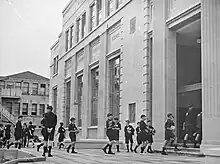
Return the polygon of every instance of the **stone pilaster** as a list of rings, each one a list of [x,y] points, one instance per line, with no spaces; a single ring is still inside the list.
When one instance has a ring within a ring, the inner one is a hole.
[[[89,123],[88,119],[90,110],[89,107],[89,76],[89,45],[87,45],[84,49],[84,61],[83,78],[83,90],[82,103],[83,101],[82,108],[82,138],[86,139],[88,136],[88,127]]]
[[[219,139],[220,129],[218,128],[220,125],[220,105],[219,101],[220,95],[220,40],[220,0],[202,0],[201,5],[202,10],[201,11],[201,35],[202,43],[201,41],[202,55],[202,100],[203,122],[203,146],[212,145],[220,145],[220,137]]]
[[[160,141],[164,140],[164,124],[166,117],[167,112],[171,112],[175,117],[176,103],[176,34],[168,29],[165,23],[166,17],[165,15],[166,11],[166,1],[156,0],[154,2],[154,11],[155,15],[154,16],[155,20],[161,20],[159,21],[153,21],[153,45],[152,49],[153,53],[152,58],[152,120],[153,126],[157,129],[157,133],[155,136],[155,140]]]
[[[107,80],[106,74],[107,74],[106,62],[107,46],[107,32],[106,32],[100,36],[100,50],[99,67],[99,72],[100,74],[99,79],[100,77],[99,82],[98,100],[98,132],[97,136],[99,139],[103,139],[105,136],[105,126],[106,110],[107,92],[107,87],[106,86],[108,81]]]

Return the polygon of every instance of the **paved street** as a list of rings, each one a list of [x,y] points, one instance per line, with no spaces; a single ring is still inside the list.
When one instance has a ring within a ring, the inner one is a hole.
[[[146,163],[153,164],[186,164],[184,163],[193,164],[204,164],[204,157],[193,157],[183,156],[173,155],[163,156],[159,154],[146,154],[142,155],[133,153],[128,153],[124,151],[116,154],[117,155],[104,155],[102,151],[97,149],[82,149],[78,150],[79,154],[67,154],[64,150],[60,151],[54,148],[53,153],[54,157],[52,158],[47,158],[47,162],[39,162],[42,164],[142,164]],[[37,150],[29,148],[28,151],[36,155],[41,155],[41,152],[39,153],[35,151]]]

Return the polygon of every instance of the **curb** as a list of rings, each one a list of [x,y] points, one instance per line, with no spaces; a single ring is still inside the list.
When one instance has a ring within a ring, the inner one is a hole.
[[[172,154],[184,156],[188,156],[201,157],[205,157],[205,155],[203,153],[199,152],[193,152],[179,151],[174,151],[168,150],[166,151],[168,154]],[[159,150],[153,150],[157,153],[161,153],[163,151]]]
[[[32,157],[30,158],[21,158],[12,160],[4,163],[7,164],[18,164],[20,162],[24,163],[31,162],[39,162],[46,161],[46,157]]]

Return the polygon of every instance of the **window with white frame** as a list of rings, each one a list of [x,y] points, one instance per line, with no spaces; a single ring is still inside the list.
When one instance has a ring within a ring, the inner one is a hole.
[[[96,17],[95,10],[95,3],[93,3],[90,7],[90,31],[92,31],[95,27],[95,15]]]
[[[57,74],[58,72],[58,56],[56,56],[53,60],[53,74]]]
[[[111,15],[114,10],[114,4],[113,6],[114,1],[112,0],[108,0],[108,16]]]
[[[65,50],[68,51],[69,49],[69,31],[68,29],[65,33]]]
[[[39,111],[39,115],[42,116],[45,112],[45,104],[40,104]]]
[[[102,20],[102,0],[97,0],[97,25],[99,25]]]
[[[23,85],[23,94],[29,94],[29,83],[28,82],[24,82]]]
[[[120,6],[121,8],[122,1],[123,0],[116,0],[116,8],[117,10]]]
[[[72,48],[74,44],[74,26],[73,24],[70,28],[70,48]]]
[[[28,103],[23,103],[22,106],[22,115],[28,115]]]
[[[80,38],[81,28],[80,30],[81,24],[81,20],[79,17],[76,22],[76,27],[77,25],[76,30],[76,42],[79,42]]]
[[[32,116],[36,116],[37,114],[37,104],[32,104],[32,109],[31,114]]]
[[[86,14],[85,12],[82,16],[82,26],[81,33],[81,37],[84,38],[86,31]]]
[[[33,83],[32,86],[32,93],[33,95],[37,95],[38,93],[38,83]]]
[[[72,58],[70,58],[66,61],[65,62],[65,76],[70,76],[71,74],[71,68]]]

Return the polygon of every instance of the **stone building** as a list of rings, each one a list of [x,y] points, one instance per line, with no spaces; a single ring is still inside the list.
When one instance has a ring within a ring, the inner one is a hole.
[[[1,120],[2,124],[9,123],[15,124],[19,115],[22,115],[24,118],[24,122],[29,123],[29,121],[33,121],[33,125],[40,126],[40,122],[43,114],[49,101],[49,79],[45,77],[36,74],[32,72],[27,71],[21,73],[0,77],[0,104]]]
[[[218,56],[219,52],[220,24],[219,18],[220,14],[220,0],[214,0],[104,0],[71,0],[63,11],[63,20],[62,31],[56,42],[51,48],[51,96],[50,100],[59,114],[59,119],[67,124],[71,116],[76,117],[78,126],[82,128],[80,137],[86,139],[90,138],[101,139],[105,138],[105,131],[104,126],[107,112],[111,112],[120,118],[123,126],[125,119],[130,119],[133,124],[138,121],[141,114],[146,114],[153,124],[157,131],[155,138],[155,147],[159,147],[164,138],[164,124],[167,112],[172,112],[175,116],[177,128],[176,132],[180,142],[182,138],[182,127],[188,104],[194,104],[194,117],[203,110],[203,147],[220,144],[219,135],[219,128],[211,132],[212,127],[218,127],[220,114],[218,99],[219,93],[219,75]]]

